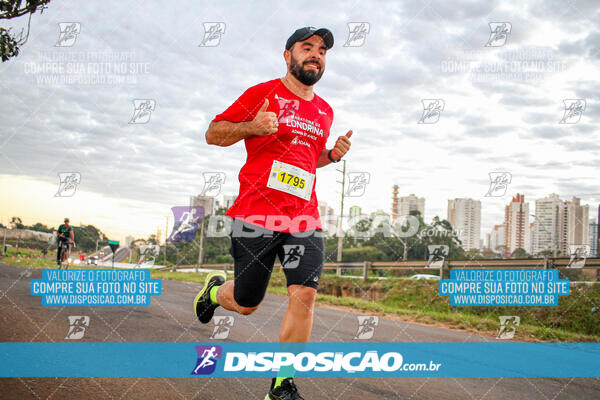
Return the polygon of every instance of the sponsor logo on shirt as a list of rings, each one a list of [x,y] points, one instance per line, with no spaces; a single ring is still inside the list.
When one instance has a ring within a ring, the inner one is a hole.
[[[308,143],[300,139],[297,138],[299,137],[296,137],[289,143],[295,145],[299,144],[304,145],[308,147],[311,147],[310,143]]]
[[[296,113],[299,109],[299,100],[293,100],[283,98],[275,94],[275,99],[278,101],[279,109],[278,121],[281,123],[285,123],[294,118]]]

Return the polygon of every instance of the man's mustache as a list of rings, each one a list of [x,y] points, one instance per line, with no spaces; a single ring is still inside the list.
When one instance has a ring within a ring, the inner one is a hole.
[[[315,60],[310,60],[303,62],[303,66],[309,63],[313,63],[317,65],[318,65],[319,68],[323,68],[322,67],[319,61]]]

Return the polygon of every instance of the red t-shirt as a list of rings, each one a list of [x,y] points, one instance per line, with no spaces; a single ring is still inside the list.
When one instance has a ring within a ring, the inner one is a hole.
[[[315,94],[312,102],[302,99],[289,90],[279,78],[248,88],[227,110],[213,118],[215,122],[225,120],[232,122],[252,121],[267,98],[270,103],[266,111],[274,112],[278,117],[278,132],[264,136],[250,136],[244,140],[247,153],[247,159],[239,174],[240,192],[233,205],[227,210],[226,215],[275,231],[286,232],[302,232],[315,229],[322,229],[315,190],[316,182],[315,178],[309,200],[266,186],[274,159],[300,168],[315,175],[318,158],[325,147],[333,120],[333,110],[324,100]]]

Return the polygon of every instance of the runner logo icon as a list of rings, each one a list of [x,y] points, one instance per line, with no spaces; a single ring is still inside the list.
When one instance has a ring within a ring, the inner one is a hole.
[[[213,339],[220,340],[227,339],[230,332],[230,330],[233,326],[234,322],[234,316],[214,316],[213,318],[214,324],[214,328],[212,333],[209,339]]]
[[[58,24],[60,32],[58,40],[54,47],[70,47],[74,45],[78,36],[81,31],[81,24],[78,22],[64,22]]]
[[[198,356],[197,363],[191,375],[210,375],[215,371],[217,363],[217,359],[220,359],[222,355],[222,350],[221,346],[210,346],[202,345],[200,346],[195,346],[196,351]]]
[[[379,320],[377,316],[357,316],[358,322],[358,329],[354,339],[365,340],[372,339],[375,329],[378,325]]]
[[[496,338],[505,340],[506,339],[511,339],[515,337],[516,327],[520,325],[520,316],[500,316],[500,328]]]
[[[86,328],[89,327],[90,320],[89,316],[68,316],[69,324],[69,330],[65,338],[66,339],[77,340],[83,338],[85,333]]]
[[[283,248],[285,253],[284,258],[281,267],[284,269],[293,269],[298,267],[300,261],[300,257],[304,255],[305,247],[304,245],[284,245]]]
[[[512,24],[508,22],[489,22],[490,36],[487,43],[486,43],[485,47],[501,47],[505,45],[509,35],[510,35],[512,28]]]

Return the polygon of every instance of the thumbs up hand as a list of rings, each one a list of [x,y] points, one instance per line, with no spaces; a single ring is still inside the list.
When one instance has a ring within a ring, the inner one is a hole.
[[[273,112],[266,111],[269,105],[268,99],[265,99],[265,101],[257,113],[255,117],[252,122],[252,129],[255,135],[264,136],[276,133],[278,129],[278,123],[276,114]]]
[[[343,136],[339,136],[336,142],[331,154],[332,158],[336,159],[336,160],[341,158],[349,151],[351,144],[349,139],[352,135],[354,131],[350,130]]]

